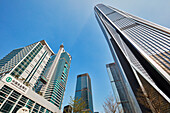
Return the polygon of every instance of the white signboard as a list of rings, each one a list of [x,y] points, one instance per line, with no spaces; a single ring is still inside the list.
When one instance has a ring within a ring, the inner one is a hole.
[[[12,76],[8,74],[7,75],[6,74],[2,80],[3,81],[8,84],[8,85],[13,87],[17,89],[25,94],[26,94],[29,88],[19,81]]]

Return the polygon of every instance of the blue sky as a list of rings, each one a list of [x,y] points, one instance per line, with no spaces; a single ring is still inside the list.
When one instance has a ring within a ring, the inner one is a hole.
[[[102,105],[106,97],[110,95],[112,91],[105,65],[109,63],[113,62],[108,46],[106,42],[103,34],[98,24],[94,15],[94,6],[99,3],[103,3],[114,7],[148,20],[169,28],[170,28],[170,10],[169,8],[170,0],[137,0],[72,0],[0,0],[0,58],[2,58],[15,48],[23,47],[25,46],[41,40],[46,40],[49,45],[56,54],[60,44],[64,42],[65,50],[72,55],[72,61],[65,94],[63,104],[64,107],[69,101],[69,96],[74,96],[75,93],[76,77],[79,74],[85,73],[89,73],[92,81],[92,86],[93,98],[94,110],[99,112],[103,111]]]

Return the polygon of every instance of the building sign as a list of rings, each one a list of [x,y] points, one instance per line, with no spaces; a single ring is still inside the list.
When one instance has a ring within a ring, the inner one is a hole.
[[[29,88],[19,81],[10,75],[8,73],[7,76],[6,74],[2,80],[3,81],[8,84],[8,85],[13,87],[18,90],[24,93],[25,94],[26,94]]]

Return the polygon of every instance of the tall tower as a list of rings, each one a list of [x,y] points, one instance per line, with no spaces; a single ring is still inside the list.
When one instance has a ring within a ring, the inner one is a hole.
[[[70,67],[71,59],[72,59],[69,53],[65,52],[64,47],[65,46],[61,45],[59,50],[57,54],[52,56],[48,63],[48,64],[44,70],[41,77],[40,78],[39,77],[40,81],[37,82],[35,90],[39,93],[43,95],[42,96],[46,97],[44,98],[46,99],[54,104],[61,109],[62,104],[65,90],[68,77],[68,75]],[[44,82],[40,79],[45,78]],[[48,82],[45,82],[46,81]]]
[[[130,85],[126,82],[126,78],[123,76],[121,76],[121,73],[119,69],[116,65],[115,63],[111,63],[106,65],[107,69],[107,70],[111,84],[113,91],[114,100],[116,101],[117,105],[116,109],[118,113],[122,112],[123,113],[123,112],[132,113],[136,111],[141,112],[141,109],[140,111],[139,106],[137,102],[136,103],[136,99],[132,99],[135,98],[131,90],[131,89]],[[130,96],[133,95],[133,98]],[[134,104],[135,103],[137,104]]]
[[[41,74],[47,71],[48,71],[48,66],[51,62],[50,61],[55,58],[58,59],[59,60],[55,60],[57,64],[57,68],[55,63],[54,68],[56,70],[56,74],[60,75],[60,71],[59,67],[64,67],[61,62],[62,62],[62,58],[67,60],[67,57],[64,56],[63,45],[60,47],[59,54],[61,54],[61,56],[55,55],[54,53],[48,45],[44,40],[32,44],[18,49],[14,50],[2,59],[0,61],[0,112],[9,113],[16,113],[20,108],[27,107],[31,113],[33,112],[40,113],[40,112],[45,113],[50,113],[55,112],[60,113],[61,111],[57,105],[51,102],[47,101],[44,97],[39,94],[41,94],[40,92],[36,93],[37,89],[37,82],[39,82],[43,84],[48,84],[49,80],[49,78],[47,78]],[[55,87],[60,87],[60,84],[64,85],[66,85],[66,84],[65,80],[68,78],[65,78],[63,83],[57,84],[56,83]],[[55,97],[56,96],[60,97],[60,93],[56,93]],[[52,89],[53,85],[52,87],[47,87],[50,89],[54,90],[56,89]],[[58,78],[53,78],[57,81],[59,81]],[[62,94],[62,99],[63,97],[63,90],[61,90]],[[51,73],[54,73],[53,70],[51,70]],[[57,56],[60,58],[56,58]]]
[[[9,74],[20,80],[21,80],[21,82],[28,85],[32,87],[34,87],[35,84],[40,75],[47,63],[52,54],[53,56],[54,54],[54,53],[48,45],[44,40],[40,41],[22,48],[16,49],[11,52],[6,56],[2,59],[0,61],[0,74],[2,78],[2,75]]]
[[[169,69],[170,61],[170,31],[169,29],[153,23],[119,10],[102,4],[95,5],[95,14],[98,22],[106,38],[117,68],[121,77],[124,78],[124,83],[129,87],[128,94],[131,99],[129,101],[134,104],[132,105],[134,112],[146,112],[148,111],[141,103],[137,101],[138,95],[138,90],[142,91],[146,98],[152,89],[155,96],[151,99],[145,98],[145,100],[148,104],[152,111],[159,109],[153,105],[156,104],[152,100],[154,97],[157,101],[160,97],[163,103],[160,109],[164,112],[168,112],[170,100],[169,98],[170,94],[169,86],[170,82],[170,67]],[[138,105],[141,111],[136,109]],[[163,106],[167,106],[168,104],[168,108]],[[114,74],[111,76],[115,76]]]
[[[79,98],[77,99],[82,98],[86,103],[86,108],[83,110],[91,113],[93,113],[93,106],[92,93],[91,84],[91,80],[88,73],[86,73],[84,74],[78,75],[77,78],[76,90],[75,94],[75,98]]]

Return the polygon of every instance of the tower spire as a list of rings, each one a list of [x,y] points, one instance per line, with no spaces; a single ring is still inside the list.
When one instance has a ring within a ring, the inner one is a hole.
[[[64,48],[63,42],[60,46],[60,48]]]

